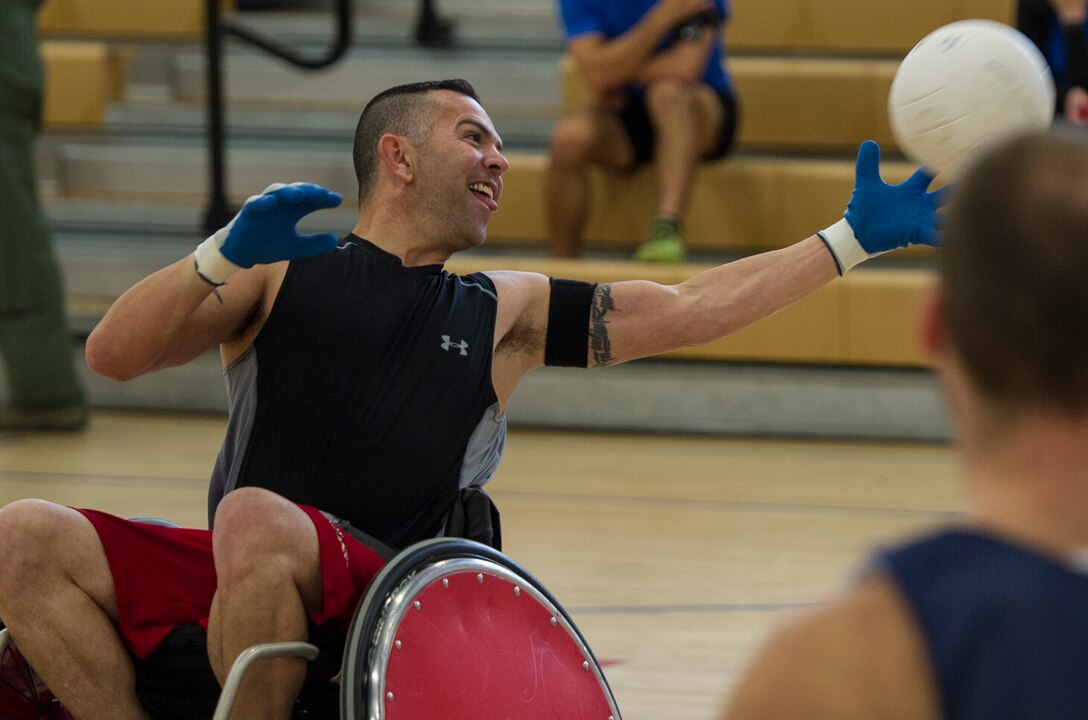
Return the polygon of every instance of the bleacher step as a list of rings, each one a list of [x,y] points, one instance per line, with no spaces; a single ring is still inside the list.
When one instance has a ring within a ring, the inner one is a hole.
[[[929,32],[953,21],[968,18],[984,18],[1015,24],[1015,0],[914,0],[910,2],[894,2],[884,0],[733,0],[734,19],[727,30],[726,38],[736,52],[765,52],[872,55],[901,57]]]
[[[43,125],[48,128],[97,126],[104,122],[107,104],[119,94],[123,86],[126,61],[104,42],[43,41],[40,50],[46,79],[43,100]]]
[[[320,108],[280,107],[274,106],[262,107],[230,106],[224,109],[224,120],[228,144],[253,139],[276,139],[281,146],[287,143],[316,141],[333,143],[339,146],[346,140],[350,142],[361,108]],[[202,103],[151,102],[128,102],[111,105],[106,109],[104,133],[119,137],[154,137],[207,138],[205,122],[206,111]],[[507,147],[522,150],[542,150],[546,148],[547,138],[555,122],[553,117],[504,114],[504,108],[500,107],[490,113]]]
[[[459,51],[467,50],[484,53],[496,50],[516,49],[523,53],[541,52],[555,54],[561,50],[562,38],[551,2],[513,3],[486,3],[487,9],[470,3],[444,2],[441,6],[443,16],[455,23],[453,48]],[[446,50],[425,48],[415,45],[414,34],[418,3],[386,2],[372,4],[356,1],[352,33],[354,45],[364,47],[418,47],[420,52],[440,55]],[[316,50],[328,44],[335,31],[334,14],[331,10],[313,8],[305,11],[271,9],[241,12],[235,16],[238,22],[267,36]]]
[[[178,142],[172,145],[135,143],[112,145],[67,144],[59,149],[61,192],[78,196],[123,197],[131,199],[174,198],[183,201],[201,198],[206,194],[209,183],[207,152],[198,142]],[[291,143],[288,148],[256,147],[232,147],[227,150],[229,177],[235,200],[240,202],[274,182],[309,181],[352,196],[356,182],[350,160],[350,144],[338,149],[326,144]]]
[[[225,66],[225,97],[231,107],[242,105],[333,108],[360,111],[367,100],[386,88],[403,83],[457,77],[468,79],[479,93],[486,107],[506,115],[554,118],[559,106],[559,81],[555,56],[546,54],[539,57],[515,51],[497,51],[483,55],[467,51],[422,52],[415,48],[361,48],[355,48],[340,62],[327,70],[315,72],[298,69],[274,58],[244,50],[234,51]],[[173,87],[176,99],[186,102],[200,102],[206,96],[205,57],[196,53],[180,53],[175,57]]]

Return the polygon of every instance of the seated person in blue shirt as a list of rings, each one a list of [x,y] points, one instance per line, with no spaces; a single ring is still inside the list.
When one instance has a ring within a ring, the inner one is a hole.
[[[656,214],[636,258],[649,262],[681,262],[686,254],[681,225],[698,162],[723,157],[731,148],[737,120],[737,109],[731,80],[725,69],[722,25],[730,15],[728,0],[560,0],[559,6],[568,50],[596,101],[577,114],[560,119],[550,139],[550,163],[546,189],[550,250],[554,257],[577,257],[581,249],[583,230],[589,215],[589,169],[592,164],[625,171],[652,162],[657,188]]]

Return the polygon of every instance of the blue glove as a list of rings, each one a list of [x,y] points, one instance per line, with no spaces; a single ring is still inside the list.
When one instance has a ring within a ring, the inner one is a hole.
[[[882,180],[879,169],[880,147],[876,142],[869,140],[861,144],[858,154],[854,189],[843,220],[818,233],[834,256],[841,274],[868,258],[888,251],[913,245],[938,246],[940,241],[937,209],[947,201],[948,186],[933,192],[927,191],[934,178],[920,168],[907,180],[900,185],[889,185]]]
[[[215,285],[223,284],[231,274],[241,268],[250,268],[256,264],[267,264],[317,255],[334,249],[338,243],[337,237],[331,233],[300,235],[295,228],[302,217],[316,210],[338,206],[343,201],[339,194],[313,184],[295,183],[290,185],[272,184],[262,194],[250,197],[232,221],[199,245],[195,254],[197,271],[205,280]]]

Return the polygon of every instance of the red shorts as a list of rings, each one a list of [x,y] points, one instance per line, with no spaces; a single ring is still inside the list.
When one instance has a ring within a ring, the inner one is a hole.
[[[120,633],[127,647],[139,658],[146,658],[177,625],[200,624],[206,631],[216,580],[210,530],[169,527],[124,519],[94,510],[78,509],[93,525],[105,550],[116,590]],[[313,521],[318,537],[323,583],[323,606],[320,612],[309,613],[310,620],[319,625],[333,619],[347,632],[356,607],[367,587],[384,563],[376,553],[343,531],[313,507],[300,505]]]

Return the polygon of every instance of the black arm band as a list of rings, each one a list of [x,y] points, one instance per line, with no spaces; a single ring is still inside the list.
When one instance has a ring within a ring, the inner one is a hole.
[[[547,331],[545,345],[545,366],[588,367],[589,316],[596,284],[579,281],[550,278],[550,296]]]

